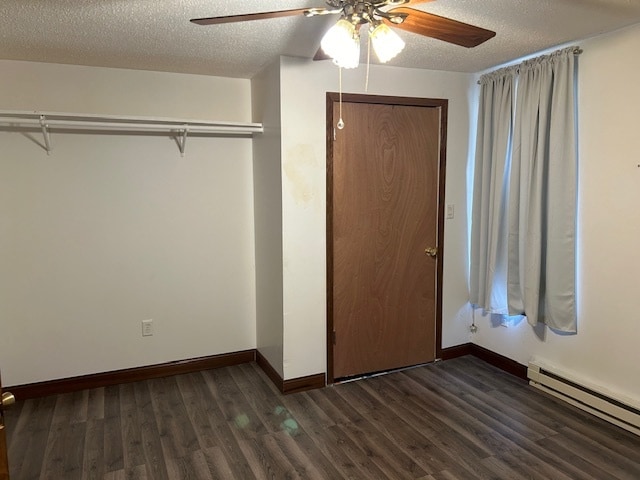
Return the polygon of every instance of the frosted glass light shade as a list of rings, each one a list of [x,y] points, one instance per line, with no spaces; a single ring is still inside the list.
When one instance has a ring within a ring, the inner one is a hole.
[[[353,24],[344,19],[340,19],[334,26],[330,28],[321,40],[321,47],[324,52],[332,58],[334,63],[343,68],[355,68],[359,65],[360,49],[359,33],[356,29]]]
[[[404,41],[391,29],[385,23],[380,23],[370,30],[370,36],[373,47],[380,62],[385,63],[402,51],[405,45]]]

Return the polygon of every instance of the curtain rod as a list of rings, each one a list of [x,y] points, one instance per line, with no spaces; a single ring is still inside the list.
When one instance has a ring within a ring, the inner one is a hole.
[[[573,54],[576,56],[580,55],[583,53],[583,49],[579,46],[574,46],[576,47],[567,47],[569,48],[573,48]],[[562,49],[560,50],[555,51],[557,52],[552,52],[552,54],[555,53],[562,51]],[[481,84],[480,79],[479,81],[478,79],[477,84]],[[542,57],[546,55],[541,55],[541,57]],[[518,65],[513,65],[514,67]],[[508,68],[510,67],[506,67],[504,68]],[[491,73],[493,72],[489,72],[487,73]]]

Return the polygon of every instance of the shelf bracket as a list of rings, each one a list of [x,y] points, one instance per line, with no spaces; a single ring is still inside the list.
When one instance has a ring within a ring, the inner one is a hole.
[[[45,148],[47,152],[47,155],[50,155],[52,149],[51,144],[49,128],[47,122],[46,124],[46,119],[45,115],[40,115],[39,117],[40,121],[40,125],[42,130],[43,135],[45,144]]]
[[[188,132],[188,125],[185,124],[183,129],[182,132],[182,136],[178,138],[177,139],[180,153],[183,158],[185,154],[185,151],[186,143]]]

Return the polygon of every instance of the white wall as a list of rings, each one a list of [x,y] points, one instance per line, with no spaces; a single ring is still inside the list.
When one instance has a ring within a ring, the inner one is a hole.
[[[636,26],[581,42],[584,52],[579,58],[579,209],[578,308],[578,334],[571,336],[563,336],[544,329],[533,330],[525,321],[514,327],[493,327],[488,318],[480,319],[478,332],[473,338],[474,342],[525,364],[535,357],[589,382],[640,402],[640,364],[637,360],[640,341],[640,312],[638,308],[640,260],[640,162],[638,154],[638,107],[640,103],[640,57],[637,52],[640,41],[640,26]]]
[[[256,262],[256,318],[257,348],[274,369],[283,377],[283,264],[282,241],[282,207],[280,103],[280,65],[277,61],[251,80],[252,90],[253,114],[255,121],[263,122],[264,134],[255,137],[253,147],[253,162]]]
[[[326,146],[326,91],[338,91],[338,69],[329,62],[313,62],[309,60],[283,57],[281,62],[282,146],[282,180],[284,271],[284,378],[289,379],[326,371]],[[466,74],[371,66],[368,94],[449,99],[449,113],[447,155],[446,203],[456,205],[456,218],[445,223],[445,237],[443,323],[443,348],[468,342],[469,313],[466,274],[467,255],[466,236],[466,174],[469,152],[470,114],[470,103],[468,97],[474,79]],[[357,71],[343,71],[343,87],[345,92],[364,93],[365,67],[361,66]]]
[[[0,60],[0,109],[34,109],[59,112],[168,117],[174,118],[247,122],[251,121],[250,80],[158,72],[92,67]]]
[[[164,136],[52,134],[53,151],[50,157],[36,142],[43,142],[37,134],[32,139],[15,132],[0,132],[0,364],[5,385],[14,385],[255,348],[254,220],[253,216],[252,141],[246,138],[188,138],[186,156],[182,158],[174,141]],[[67,112],[155,116],[236,121],[251,121],[250,81],[188,75],[7,61],[0,61],[0,109],[43,110]],[[141,320],[154,319],[154,337],[141,337]]]

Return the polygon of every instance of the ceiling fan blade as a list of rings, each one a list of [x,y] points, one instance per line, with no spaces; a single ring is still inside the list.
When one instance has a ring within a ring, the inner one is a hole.
[[[309,8],[303,8],[299,9],[295,9],[267,12],[255,13],[205,18],[191,19],[190,21],[199,25],[208,25],[230,23],[255,20],[267,19],[291,16],[301,15],[310,10]]]
[[[432,2],[432,1],[436,1],[434,0],[407,0],[406,3],[402,4],[403,7],[409,7],[413,5],[415,5]]]
[[[418,10],[406,7],[400,7],[389,10],[389,13],[396,14],[408,14],[403,23],[395,24],[386,19],[383,19],[387,25],[411,32],[469,48],[477,46],[495,36],[495,32],[479,27]]]

